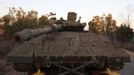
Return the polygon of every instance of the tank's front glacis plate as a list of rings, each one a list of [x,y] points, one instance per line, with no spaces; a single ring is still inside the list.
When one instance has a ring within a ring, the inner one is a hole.
[[[129,61],[129,57],[127,53],[121,49],[112,45],[105,37],[95,34],[88,32],[56,32],[54,33],[45,35],[47,34],[45,34],[40,36],[32,39],[28,41],[23,41],[25,42],[16,44],[9,54],[8,57],[8,61],[15,63],[32,63],[33,57],[33,53],[35,57],[63,57],[63,59],[70,56],[78,58],[81,57],[89,58],[92,57],[99,57],[103,56],[112,59],[110,60],[114,60],[111,58],[117,58],[121,59],[122,62],[126,62]]]

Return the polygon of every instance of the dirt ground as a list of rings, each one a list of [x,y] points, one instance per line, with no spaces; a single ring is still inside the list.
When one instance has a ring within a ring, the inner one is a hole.
[[[129,53],[131,60],[131,62],[126,64],[127,65],[125,65],[123,70],[121,70],[121,75],[133,75],[134,73],[134,52],[128,51],[127,52]]]

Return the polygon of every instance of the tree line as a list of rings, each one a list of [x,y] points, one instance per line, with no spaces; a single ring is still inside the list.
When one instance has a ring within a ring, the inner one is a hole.
[[[102,16],[94,16],[92,20],[88,22],[89,27],[89,31],[93,32],[94,33],[101,34],[109,37],[113,43],[113,40],[116,40],[120,42],[126,42],[131,41],[134,36],[133,30],[130,26],[130,25],[126,23],[122,24],[119,26],[116,25],[116,20],[113,19],[112,14],[105,15],[105,14]]]
[[[14,7],[10,8],[9,7],[9,11],[8,14],[4,15],[1,19],[4,23],[4,26],[3,27],[5,32],[5,36],[12,37],[14,33],[25,29],[26,28],[31,28],[31,29],[44,26],[45,25],[49,25],[51,24],[50,19],[52,19],[52,15],[53,16],[57,14],[51,12],[48,14],[42,15],[42,16],[38,18],[38,12],[34,10],[29,10],[31,11],[26,12],[20,7],[21,8],[17,9]],[[124,42],[129,41],[133,38],[134,34],[133,35],[133,30],[128,23],[124,24],[119,25],[121,26],[117,26],[116,23],[117,22],[114,18],[113,20],[112,14],[106,14],[108,15],[103,14],[103,16],[94,16],[91,21],[88,22],[89,27],[89,31],[91,31],[91,32],[103,35],[110,37],[111,40],[113,41],[115,39],[121,42]]]
[[[20,7],[21,8],[17,9],[13,7],[11,8],[9,8],[9,10],[8,14],[4,15],[1,19],[2,19],[4,23],[3,27],[5,32],[5,36],[11,37],[14,33],[25,29],[25,28],[29,28],[31,29],[43,26],[44,25],[46,25],[50,24],[49,21],[49,17],[53,15],[52,13],[47,14],[43,15],[42,16],[38,18],[38,12],[34,10],[29,10],[31,11],[26,12]]]

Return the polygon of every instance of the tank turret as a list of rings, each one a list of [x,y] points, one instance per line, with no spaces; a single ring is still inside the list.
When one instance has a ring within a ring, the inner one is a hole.
[[[83,31],[83,30],[86,25],[85,21],[84,23],[82,23],[80,22],[81,18],[80,16],[78,21],[76,21],[77,15],[77,13],[73,12],[68,12],[68,15],[67,20],[63,20],[63,18],[62,18],[59,20],[58,20],[57,24],[60,24],[58,23],[62,24],[63,27],[62,28],[63,31],[77,31],[75,32],[79,31],[79,32]]]
[[[68,12],[68,14],[67,21],[74,22],[75,22],[77,17],[77,13],[73,12]]]
[[[37,36],[44,34],[48,34],[52,32],[61,30],[62,31],[69,31],[82,32],[84,28],[86,25],[86,23],[80,23],[80,19],[77,21],[76,22],[77,13],[73,12],[69,12],[68,15],[67,20],[64,20],[62,17],[60,20],[56,20],[56,18],[51,18],[50,21],[57,21],[55,22],[51,22],[51,25],[46,25],[42,28],[34,29],[26,29],[22,31],[15,33],[14,38],[16,41],[25,41]]]

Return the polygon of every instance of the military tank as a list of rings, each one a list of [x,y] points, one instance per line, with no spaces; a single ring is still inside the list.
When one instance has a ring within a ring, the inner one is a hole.
[[[92,70],[109,68],[114,70],[118,70],[122,69],[125,64],[126,63],[130,62],[130,59],[128,54],[121,48],[112,44],[111,43],[107,38],[101,35],[95,34],[91,32],[88,32],[83,30],[86,24],[84,23],[80,23],[80,21],[74,21],[76,20],[76,16],[77,14],[73,12],[69,12],[71,13],[68,13],[68,20],[66,21],[62,19],[55,22],[55,24],[49,25],[44,26],[44,28],[32,29],[26,29],[20,32],[17,32],[14,37],[17,42],[16,44],[8,55],[8,61],[11,62],[16,70],[22,72],[32,72],[38,69],[40,69],[44,71],[49,75],[80,75],[91,74]]]

